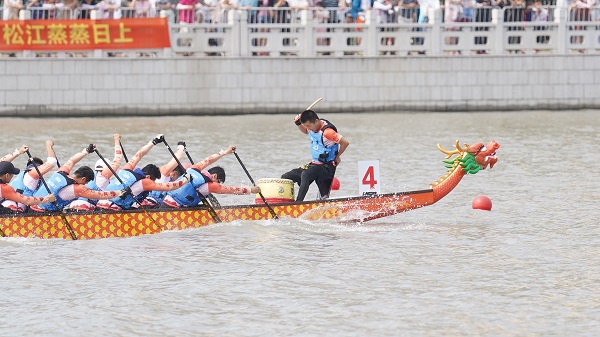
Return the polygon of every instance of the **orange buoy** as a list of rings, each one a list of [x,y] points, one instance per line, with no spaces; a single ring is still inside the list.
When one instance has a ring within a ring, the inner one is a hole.
[[[491,211],[492,205],[492,203],[489,197],[485,196],[478,196],[473,199],[472,203],[472,207],[473,209],[477,209]]]
[[[340,186],[341,185],[339,180],[337,179],[339,178],[334,177],[332,181],[331,188],[331,190],[339,190]]]

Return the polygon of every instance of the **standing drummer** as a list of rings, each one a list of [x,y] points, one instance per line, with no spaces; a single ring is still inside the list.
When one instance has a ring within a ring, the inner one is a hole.
[[[341,156],[349,145],[349,141],[337,132],[337,128],[330,122],[324,119],[320,119],[315,111],[308,109],[297,115],[294,121],[298,128],[301,132],[308,135],[310,140],[312,161],[308,164],[294,169],[282,175],[281,179],[289,179],[300,185],[296,201],[303,201],[311,183],[315,180],[319,189],[320,199],[328,199],[331,187],[337,166],[341,163]]]

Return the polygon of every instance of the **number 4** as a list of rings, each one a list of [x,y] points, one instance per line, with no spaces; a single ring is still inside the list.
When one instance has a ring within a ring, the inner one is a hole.
[[[370,189],[374,189],[374,186],[378,183],[375,179],[374,171],[374,167],[373,166],[369,166],[366,171],[365,174],[362,179],[362,184],[365,185],[369,185]]]

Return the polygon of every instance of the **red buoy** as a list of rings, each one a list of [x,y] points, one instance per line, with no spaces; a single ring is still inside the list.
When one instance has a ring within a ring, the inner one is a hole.
[[[492,205],[491,199],[486,196],[478,196],[473,199],[472,203],[472,207],[473,209],[477,209],[491,211]]]
[[[338,178],[334,177],[332,182],[331,189],[334,190],[339,190],[340,186],[340,180],[339,182]]]

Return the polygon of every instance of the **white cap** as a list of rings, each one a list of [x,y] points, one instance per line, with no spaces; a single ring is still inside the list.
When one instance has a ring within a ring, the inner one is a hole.
[[[100,171],[107,167],[106,166],[106,165],[102,159],[98,159],[96,162],[95,166],[95,170],[98,171]]]

